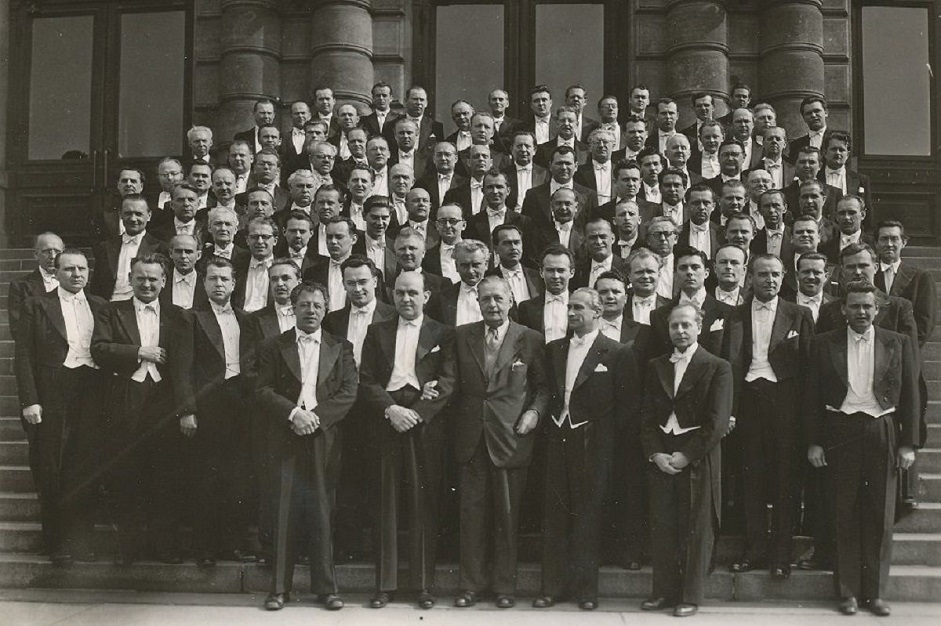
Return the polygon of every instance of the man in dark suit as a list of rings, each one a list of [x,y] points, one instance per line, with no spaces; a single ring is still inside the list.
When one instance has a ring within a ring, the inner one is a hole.
[[[459,607],[473,606],[488,586],[497,594],[496,607],[511,608],[515,603],[519,506],[534,443],[532,432],[547,413],[549,396],[542,336],[509,320],[512,294],[506,282],[497,277],[485,277],[477,287],[483,321],[456,328],[455,340],[457,370],[452,417],[454,451],[461,471],[461,507],[460,594],[454,602]]]
[[[771,254],[783,260],[793,260],[794,254],[791,242],[791,229],[785,224],[785,214],[787,209],[785,197],[783,191],[779,189],[771,189],[761,194],[758,202],[759,210],[764,220],[764,227],[757,232],[750,245],[750,251],[759,254]]]
[[[431,214],[433,219],[449,191],[468,183],[468,179],[464,176],[455,173],[454,169],[458,159],[456,147],[450,142],[443,141],[436,144],[432,155],[432,161],[433,167],[429,167],[425,173],[415,182],[415,187],[427,190],[431,200]]]
[[[372,96],[372,112],[362,118],[361,122],[363,127],[367,132],[369,136],[381,136],[387,127],[392,127],[392,122],[396,119],[397,114],[391,110],[390,106],[392,102],[392,87],[387,83],[380,81],[373,85],[371,92]]]
[[[302,274],[310,267],[321,262],[322,258],[315,247],[310,245],[313,228],[313,219],[309,214],[301,210],[293,210],[286,215],[281,230],[283,236],[276,245],[273,252],[275,257],[287,257],[300,266]]]
[[[394,272],[387,272],[384,277],[385,281],[384,287],[386,291],[386,302],[391,302],[394,289],[395,278],[401,273],[407,271],[421,271],[426,274],[425,287],[435,295],[452,282],[448,279],[425,271],[422,266],[425,253],[424,241],[420,234],[409,228],[403,228],[396,236],[394,242],[396,261]]]
[[[594,283],[598,276],[607,271],[623,272],[626,266],[625,261],[619,256],[613,255],[613,246],[615,236],[610,222],[601,218],[595,218],[588,221],[585,226],[585,254],[584,258],[576,262],[575,271],[571,286],[572,289],[583,287],[594,288]]]
[[[557,130],[557,134],[550,140],[537,145],[534,162],[544,167],[551,165],[553,153],[556,148],[563,146],[570,148],[575,156],[576,167],[584,163],[589,159],[589,152],[587,144],[579,140],[576,136],[577,112],[570,107],[564,106],[556,110],[554,117]]]
[[[616,227],[615,220],[616,206],[623,202],[634,202],[637,208],[638,225],[645,224],[656,215],[659,207],[655,203],[644,200],[638,197],[641,184],[640,166],[634,160],[623,160],[613,163],[613,192],[611,200],[598,206],[593,214],[608,220]]]
[[[673,607],[673,615],[680,617],[695,614],[703,600],[705,580],[711,569],[715,540],[721,514],[721,440],[728,430],[732,407],[733,383],[730,364],[699,346],[696,338],[704,327],[702,315],[696,305],[683,303],[671,308],[667,319],[673,352],[653,359],[644,379],[644,400],[641,415],[641,437],[645,454],[652,464],[648,469],[653,575],[652,595],[640,608],[650,611]]]
[[[526,194],[522,207],[521,213],[530,219],[534,228],[540,229],[547,233],[554,231],[551,201],[552,194],[559,188],[563,187],[571,189],[575,192],[577,207],[574,219],[581,223],[594,212],[597,205],[597,193],[572,181],[577,165],[575,150],[567,146],[559,146],[551,152],[549,167],[551,179],[541,185],[532,187]]]
[[[239,218],[234,210],[223,207],[215,207],[209,210],[207,217],[207,223],[208,239],[203,242],[201,256],[196,265],[197,271],[202,271],[212,256],[219,256],[229,259],[238,268],[243,265],[247,265],[250,254],[247,249],[234,243],[234,238],[238,234]]]
[[[508,208],[507,201],[509,190],[506,174],[498,170],[493,169],[483,176],[483,187],[484,201],[479,212],[467,220],[466,234],[468,238],[476,239],[485,243],[488,248],[493,248],[492,233],[497,226],[504,224],[516,225],[522,230],[529,230],[529,219]],[[489,261],[493,265],[494,258]]]
[[[426,250],[438,244],[439,240],[439,235],[430,218],[432,214],[432,204],[429,191],[422,188],[412,188],[406,195],[405,200],[408,213],[408,221],[400,226],[408,227],[422,235],[425,241]]]
[[[587,138],[591,157],[582,165],[577,168],[573,178],[574,182],[595,191],[601,206],[613,199],[613,164],[611,160],[611,154],[615,139],[614,133],[606,129],[599,128],[591,131]]]
[[[211,153],[213,145],[213,132],[208,126],[194,126],[188,130],[186,134],[189,151],[181,160],[180,164],[187,172],[194,162],[202,162],[210,165],[214,167],[216,162]]]
[[[667,148],[666,155],[668,163],[668,167],[682,171],[686,175],[688,182],[687,187],[699,183],[704,179],[697,173],[689,170],[688,165],[688,161],[692,150],[689,139],[683,134],[678,133],[667,139]]]
[[[184,181],[175,186],[171,193],[171,200],[168,207],[173,217],[155,225],[151,224],[149,230],[150,234],[166,244],[176,235],[181,234],[191,235],[195,237],[202,237],[205,230],[205,218],[197,220],[198,200],[199,192],[191,183]]]
[[[828,103],[822,96],[812,95],[803,99],[800,104],[800,113],[808,129],[808,134],[798,137],[790,142],[788,149],[788,154],[792,162],[805,147],[814,147],[822,151],[824,146],[825,138],[828,133],[827,123],[828,113]]]
[[[121,220],[124,225],[125,233],[97,244],[94,249],[95,268],[88,292],[108,300],[127,300],[131,298],[133,289],[129,278],[132,259],[138,256],[146,256],[156,253],[166,254],[165,244],[147,232],[146,228],[151,216],[151,212],[145,199],[139,195],[130,195],[123,199],[121,207]]]
[[[808,308],[811,312],[814,323],[818,321],[821,308],[835,299],[826,290],[832,270],[825,256],[818,252],[811,251],[802,253],[797,259],[796,266],[795,289],[786,293],[782,288],[781,297],[787,300]]]
[[[646,145],[662,155],[666,155],[666,143],[668,138],[676,134],[676,123],[678,120],[678,110],[676,102],[669,98],[661,98],[657,103],[657,111],[656,126],[648,135]]]
[[[761,160],[761,149],[754,137],[754,112],[750,109],[737,109],[732,111],[732,122],[729,128],[729,139],[734,139],[740,142],[744,148],[743,159],[743,170],[750,170],[760,166]]]
[[[735,139],[725,139],[718,149],[718,158],[720,170],[717,176],[704,180],[716,193],[718,197],[722,198],[724,184],[731,180],[745,181],[747,176],[744,170],[744,148],[741,142]],[[744,205],[737,210],[743,210]],[[714,221],[718,221],[718,215]]]
[[[637,367],[631,350],[601,333],[599,327],[603,308],[598,292],[583,287],[573,292],[568,303],[569,326],[574,335],[548,343],[546,347],[550,396],[549,413],[552,423],[546,423],[546,442],[545,504],[541,594],[532,604],[537,608],[548,608],[567,590],[582,610],[594,610],[598,604],[598,573],[600,558],[603,505],[610,473],[613,435],[624,428],[639,398]]]
[[[429,151],[437,142],[445,138],[443,127],[442,123],[425,114],[428,103],[428,98],[425,89],[419,86],[412,86],[406,92],[404,117],[398,119],[408,119],[414,122],[418,128],[417,151],[422,152]],[[394,131],[395,125],[387,122],[382,131],[390,146],[394,145]]]
[[[862,229],[868,213],[861,197],[851,194],[843,196],[838,200],[834,217],[839,233],[835,236],[820,244],[819,251],[825,254],[830,262],[835,264],[840,262],[841,251],[851,244],[858,243],[873,244],[872,235]]]
[[[338,119],[338,115],[335,115],[336,98],[333,89],[329,86],[321,84],[313,87],[312,92],[311,104],[314,108],[313,114],[313,119],[318,120],[326,124],[326,134],[325,141],[334,140],[340,132],[340,127]]]
[[[126,168],[119,171],[116,190],[109,190],[100,209],[93,216],[94,233],[98,241],[110,239],[123,233],[121,221],[121,209],[124,197],[135,196],[143,194],[145,176],[141,170],[134,168]]]
[[[290,206],[292,201],[289,193],[278,184],[281,178],[281,157],[275,149],[266,147],[256,153],[250,178],[248,184],[249,188],[256,186],[266,190],[272,195],[273,211],[280,211]],[[244,194],[237,194],[236,203],[244,206],[247,202]]]
[[[542,295],[544,288],[543,282],[537,270],[523,266],[523,229],[517,224],[505,223],[495,227],[492,234],[493,244],[493,249],[498,261],[495,267],[488,271],[487,275],[501,276],[508,281],[514,294],[514,303],[518,306],[523,302]]]
[[[693,302],[702,315],[702,328],[699,334],[699,345],[707,351],[716,355],[720,354],[726,318],[733,309],[729,306],[719,302],[706,291],[704,284],[709,272],[708,261],[702,252],[692,248],[682,249],[678,248],[674,254],[675,260],[675,278],[679,285],[679,293],[670,304],[655,310],[650,317],[650,322],[654,336],[652,343],[652,354],[662,354],[669,352],[671,343],[668,321],[671,309],[686,302]]]
[[[356,400],[358,381],[351,343],[322,331],[321,322],[327,310],[327,296],[322,285],[301,283],[292,293],[291,298],[297,326],[261,344],[258,356],[257,395],[259,407],[276,426],[269,431],[279,464],[279,479],[273,488],[277,499],[274,535],[274,572],[271,591],[264,602],[267,610],[280,610],[291,595],[296,555],[295,546],[298,533],[306,535],[311,577],[311,590],[328,610],[340,610],[344,605],[338,591],[332,549],[331,523],[338,459],[337,425],[346,415]]]
[[[249,313],[265,308],[269,298],[268,272],[274,260],[274,248],[278,241],[277,228],[273,221],[265,217],[258,217],[250,220],[247,230],[250,258],[234,263],[236,281],[232,297],[233,305]]]
[[[162,254],[138,254],[131,265],[130,282],[133,292],[131,299],[109,303],[97,311],[91,345],[92,356],[110,382],[107,429],[109,442],[111,489],[115,496],[118,547],[117,562],[128,566],[137,559],[143,546],[142,528],[146,523],[158,559],[168,563],[182,563],[176,534],[179,517],[179,494],[181,490],[181,429],[192,420],[196,409],[192,378],[192,321],[189,313],[174,306],[160,306],[159,292],[165,287],[167,260]]]
[[[273,124],[275,119],[275,104],[271,99],[265,98],[259,98],[255,103],[253,109],[253,114],[255,126],[252,128],[235,134],[233,141],[243,141],[247,142],[253,154],[261,150],[262,146],[258,136],[258,131],[262,126]]]
[[[671,300],[658,294],[658,287],[661,271],[661,258],[658,254],[646,247],[641,247],[631,253],[626,262],[626,277],[631,287],[624,308],[624,317],[649,327],[652,321],[652,313],[660,308],[670,304]]]
[[[800,400],[803,388],[802,369],[809,355],[814,326],[811,311],[778,297],[783,277],[783,265],[779,257],[761,252],[753,256],[749,266],[753,294],[729,314],[723,339],[722,356],[731,363],[735,382],[733,413],[740,426],[741,445],[744,449],[743,474],[747,537],[744,557],[732,565],[732,572],[745,572],[768,565],[772,578],[783,580],[790,576],[791,551],[800,491]],[[773,508],[769,534],[767,505],[769,501]]]
[[[453,254],[456,243],[462,239],[462,234],[466,227],[466,221],[463,216],[463,208],[454,203],[446,203],[439,208],[436,217],[435,226],[439,233],[440,241],[438,245],[427,249],[422,261],[422,269],[436,276],[440,276],[452,282],[459,282],[460,279],[455,266]]]
[[[576,137],[580,140],[585,141],[590,130],[598,125],[598,121],[584,115],[584,110],[587,104],[587,92],[582,85],[574,84],[566,88],[565,95],[565,104],[576,113]]]
[[[391,219],[391,211],[388,198],[381,196],[369,196],[364,205],[364,219],[366,227],[362,237],[358,237],[351,249],[352,255],[359,255],[369,258],[378,272],[380,279],[380,285],[384,285],[386,275],[396,273],[397,265],[394,246],[394,238],[387,233]],[[384,288],[378,297],[385,302]]]
[[[787,131],[782,127],[774,126],[763,131],[762,156],[760,166],[772,175],[774,189],[783,189],[791,183],[795,176],[795,167],[785,160],[783,152],[787,145]]]
[[[714,103],[714,99],[712,95],[704,92],[697,92],[692,95],[691,102],[696,118],[694,123],[678,131],[688,138],[689,143],[695,146],[699,138],[699,132],[700,128],[705,122],[713,120],[715,110]],[[698,148],[693,152],[699,152]]]
[[[587,214],[579,212],[578,196],[574,190],[564,187],[558,187],[549,199],[552,219],[549,226],[538,227],[531,220],[524,241],[524,253],[528,265],[537,266],[542,253],[549,245],[558,244],[569,250],[574,259],[582,260],[585,254],[585,243],[584,224]]]
[[[824,162],[824,166],[817,174],[817,179],[840,190],[841,195],[855,195],[863,200],[863,208],[869,209],[873,206],[871,194],[871,182],[869,177],[848,168],[848,163],[852,148],[852,139],[850,134],[844,131],[833,131],[828,133],[821,148]],[[869,227],[868,220],[865,226]]]
[[[795,158],[795,179],[785,185],[784,191],[791,220],[804,212],[801,197],[801,188],[806,181],[818,181],[817,176],[822,164],[822,158],[819,149],[812,146],[803,147],[796,155],[790,155]],[[821,206],[820,214],[828,219],[834,219],[836,211],[836,204],[842,194],[840,190],[821,182],[820,189],[824,201]]]
[[[401,117],[394,122],[394,142],[390,143],[391,153],[389,161],[390,167],[400,163],[410,166],[416,178],[424,176],[431,168],[431,154],[434,148],[430,146],[422,150],[418,149],[419,130],[418,123],[406,117]]]
[[[305,125],[311,118],[311,110],[309,104],[301,99],[291,104],[291,128],[289,132],[283,139],[281,147],[281,153],[284,175],[290,169],[294,169],[294,164],[300,161],[306,160],[306,138]]]
[[[433,294],[427,308],[429,316],[452,327],[481,321],[482,316],[478,300],[478,285],[487,272],[490,259],[490,251],[483,242],[472,239],[463,239],[454,246],[454,259],[460,282],[452,284],[446,284],[437,292]]]
[[[200,289],[207,294],[208,304],[193,311],[193,375],[196,398],[196,416],[181,423],[183,436],[192,439],[189,449],[193,481],[190,507],[194,528],[193,550],[197,567],[212,567],[218,556],[240,560],[255,556],[248,543],[248,529],[255,521],[255,493],[252,487],[251,465],[244,462],[251,457],[250,412],[245,410],[248,397],[241,371],[242,353],[247,344],[241,330],[246,324],[246,315],[231,305],[230,299],[235,283],[234,267],[227,259],[215,258],[208,263]]]
[[[835,514],[836,540],[836,579],[841,600],[839,608],[843,614],[856,614],[859,601],[876,616],[889,616],[890,609],[883,599],[888,584],[898,471],[908,469],[914,461],[918,426],[916,350],[908,336],[883,329],[873,323],[879,311],[880,294],[868,281],[849,282],[841,305],[848,327],[818,336],[814,342],[804,401],[805,428],[808,444],[807,458],[815,468],[828,467],[829,493]]]
[[[404,482],[408,484],[408,510],[410,586],[419,591],[418,607],[427,610],[434,606],[434,575],[439,521],[438,510],[442,495],[447,439],[446,421],[438,415],[448,403],[454,383],[453,330],[423,315],[430,293],[424,289],[424,277],[420,272],[405,272],[396,279],[394,295],[397,316],[371,325],[366,335],[360,372],[361,398],[380,440],[380,488],[377,572],[377,590],[369,605],[374,608],[385,607],[398,589],[398,542],[399,496]],[[421,399],[422,391],[431,382],[436,392],[434,399]]]
[[[706,120],[701,125],[698,131],[696,139],[700,147],[699,149],[693,149],[687,163],[688,170],[700,176],[706,181],[720,176],[721,170],[719,155],[719,149],[725,141],[725,130],[720,122],[713,120]]]
[[[472,144],[471,135],[471,119],[475,112],[474,106],[464,99],[458,99],[451,104],[450,111],[451,118],[455,126],[455,131],[443,140],[454,145],[459,152],[466,150]]]
[[[752,99],[751,88],[746,84],[740,82],[733,85],[730,93],[729,112],[716,120],[727,127],[731,125],[732,117],[732,111],[738,108],[750,108]]]
[[[89,272],[86,256],[76,249],[66,249],[59,254],[55,263],[58,287],[49,292],[41,291],[23,305],[14,363],[22,418],[29,443],[29,458],[35,458],[38,472],[33,475],[39,496],[43,543],[54,564],[67,565],[76,557],[83,560],[95,560],[91,539],[93,524],[97,447],[104,435],[101,397],[102,381],[90,351],[95,314],[107,303],[103,299],[83,293]],[[45,234],[45,239],[53,243],[55,235]]]
[[[447,191],[444,197],[444,203],[454,202],[458,204],[464,209],[466,216],[476,215],[484,205],[483,178],[492,168],[492,160],[489,146],[473,144],[468,149],[468,160],[469,176],[467,183],[454,187]]]
[[[567,310],[569,294],[569,285],[574,273],[574,257],[569,249],[558,243],[552,243],[544,249],[539,263],[540,273],[545,285],[545,293],[541,296],[523,302],[519,305],[518,316],[520,324],[543,334],[548,342],[566,336],[568,323],[567,318]]]
[[[55,290],[58,285],[55,260],[57,255],[63,251],[64,244],[58,235],[47,231],[36,236],[34,244],[34,256],[37,261],[37,268],[24,277],[14,279],[9,285],[7,309],[11,336],[16,339],[19,319],[27,300],[31,297],[40,295]]]
[[[472,145],[487,145],[490,150],[493,167],[501,169],[511,160],[507,154],[508,150],[500,138],[495,135],[495,123],[493,117],[487,112],[475,112],[471,118],[470,129]],[[469,171],[469,147],[458,151],[458,163],[455,171],[466,176]]]
[[[546,85],[537,85],[530,90],[529,105],[532,116],[522,129],[532,132],[537,146],[554,138],[559,131],[552,116],[552,108],[551,89]]]
[[[709,259],[713,258],[720,246],[722,241],[719,228],[711,219],[716,206],[716,195],[711,187],[703,183],[692,185],[687,191],[685,197],[686,208],[689,218],[682,226],[678,234],[677,244],[681,246],[687,246],[701,250]]]
[[[168,272],[167,280],[168,284],[161,291],[159,299],[162,305],[174,305],[187,310],[195,308],[205,308],[209,305],[206,291],[202,286],[204,271],[195,269],[201,255],[197,238],[191,235],[182,234],[172,237],[169,241],[169,254],[172,265],[172,271]]]
[[[510,103],[508,93],[502,89],[494,89],[488,96],[488,104],[495,123],[495,132],[501,143],[505,146],[510,146],[513,137],[517,131],[522,130],[524,124],[522,120],[508,116],[506,113]]]

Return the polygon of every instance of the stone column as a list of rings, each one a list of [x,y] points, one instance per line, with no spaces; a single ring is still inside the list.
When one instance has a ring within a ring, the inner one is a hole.
[[[682,120],[678,125],[678,129],[693,122],[691,96],[698,91],[712,94],[716,105],[716,116],[722,115],[727,107],[729,86],[727,20],[725,0],[669,0],[667,7],[667,91],[677,102]]]
[[[807,132],[800,114],[799,106],[802,99],[811,95],[824,95],[823,20],[821,9],[822,0],[780,0],[766,4],[761,16],[760,56],[758,93],[776,108],[778,125],[786,127],[791,137]]]
[[[220,107],[214,130],[217,135],[214,141],[217,145],[231,140],[234,134],[254,125],[252,113],[255,100],[262,97],[280,98],[281,26],[280,17],[277,11],[279,0],[221,0],[222,14],[220,36],[221,59],[219,73],[219,93]]]
[[[370,14],[371,0],[319,0],[314,7],[311,24],[311,92],[319,85],[326,85],[333,88],[337,100],[367,105],[371,103],[371,88],[374,82],[374,73],[372,61],[372,19]]]

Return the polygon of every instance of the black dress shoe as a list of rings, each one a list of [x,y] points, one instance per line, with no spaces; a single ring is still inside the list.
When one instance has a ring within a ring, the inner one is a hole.
[[[691,616],[696,614],[698,610],[698,606],[694,604],[680,603],[675,606],[673,613],[674,617],[684,617]]]
[[[578,607],[582,610],[588,610],[586,611],[595,610],[598,606],[598,602],[594,600],[583,600],[578,603]]]
[[[770,574],[773,579],[782,581],[788,579],[790,576],[791,571],[789,566],[780,566],[771,568]]]
[[[322,603],[327,610],[335,611],[344,608],[345,604],[338,594],[322,594],[318,596],[318,602]]]
[[[388,592],[380,591],[374,595],[369,604],[370,608],[378,609],[383,608],[390,602],[392,598],[392,594]]]
[[[555,605],[555,599],[551,596],[539,596],[533,600],[532,606],[538,609],[549,608]]]
[[[850,596],[842,599],[838,607],[838,609],[842,614],[847,615],[855,615],[858,611],[858,605],[857,601],[855,597]]]
[[[460,608],[465,608],[475,606],[479,599],[477,594],[472,591],[465,591],[458,595],[454,602],[454,606]]]
[[[496,608],[505,609],[511,608],[515,606],[515,600],[513,596],[502,594],[497,596],[495,604]]]
[[[675,605],[662,596],[645,600],[641,605],[641,609],[645,611],[656,611],[671,608]]]
[[[421,591],[418,595],[417,603],[419,608],[426,610],[433,608],[436,604],[436,600],[434,596],[427,589]]]
[[[743,573],[763,568],[763,564],[757,561],[748,559],[747,558],[735,563],[730,566],[730,571],[734,573]]]
[[[285,602],[289,600],[289,594],[285,593],[269,593],[265,600],[264,607],[266,610],[273,611],[284,609]]]
[[[891,610],[888,604],[883,600],[879,598],[869,600],[865,604],[866,608],[874,615],[882,617],[886,617],[891,614]]]

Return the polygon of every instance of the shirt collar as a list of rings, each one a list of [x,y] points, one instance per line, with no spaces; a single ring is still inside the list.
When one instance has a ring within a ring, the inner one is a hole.
[[[153,307],[155,312],[159,314],[160,308],[159,300],[156,299],[150,303],[145,303],[141,301],[135,296],[133,298],[134,307],[136,312],[139,313],[143,312],[144,309],[148,307]]]
[[[80,291],[74,294],[59,286],[57,289],[58,295],[61,300],[68,302],[72,302],[74,301],[80,303],[84,302],[86,299],[84,292],[84,290],[80,290]]]
[[[174,282],[177,283],[184,282],[190,285],[194,285],[196,281],[197,273],[195,270],[191,271],[187,274],[182,274],[174,267]]]
[[[351,311],[355,313],[362,312],[372,315],[376,308],[376,303],[377,301],[374,297],[369,303],[361,307],[356,306],[351,304]]]
[[[502,341],[504,339],[509,327],[509,320],[506,320],[503,324],[496,329],[497,333],[497,337],[498,341]],[[490,331],[491,327],[485,324],[484,327],[485,335]]]
[[[570,341],[570,345],[574,347],[584,346],[588,347],[592,346],[600,331],[597,327],[596,329],[579,338],[575,335],[573,335]]]
[[[769,309],[772,313],[776,312],[778,302],[778,298],[776,295],[773,299],[766,303],[762,302],[757,298],[754,298],[752,302],[752,310],[755,311],[763,309]]]
[[[702,308],[704,302],[706,298],[706,291],[704,287],[701,287],[698,292],[691,297],[689,297],[682,291],[680,295],[679,304],[684,304],[688,302],[695,304],[698,308]]]
[[[406,326],[414,326],[420,328],[422,324],[423,320],[423,315],[421,315],[413,320],[406,320],[400,316],[398,319],[398,324],[399,328]]]
[[[880,269],[884,274],[890,267],[896,275],[897,275],[901,261],[901,259],[890,264],[880,262]]]
[[[322,328],[318,328],[315,332],[311,333],[306,332],[295,326],[296,340],[299,344],[302,340],[301,337],[313,337],[312,341],[316,344],[320,344],[322,340]]]
[[[874,336],[874,326],[871,325],[866,332],[861,334],[854,331],[851,327],[847,326],[848,338],[851,340],[850,343],[858,343],[864,340],[871,343]]]
[[[210,300],[210,304],[212,309],[216,315],[220,315],[234,312],[230,301],[226,302],[226,304],[221,307]]]
[[[567,306],[569,298],[569,295],[567,291],[562,292],[561,294],[555,295],[552,294],[547,291],[545,295],[545,302],[548,303],[552,301],[558,301]]]

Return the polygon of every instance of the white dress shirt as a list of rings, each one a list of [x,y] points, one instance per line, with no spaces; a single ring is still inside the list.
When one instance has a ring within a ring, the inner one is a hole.
[[[721,169],[717,154],[711,154],[703,152],[702,155],[702,163],[701,174],[704,179],[714,178],[720,175]]]
[[[484,198],[483,189],[483,183],[473,178],[469,182],[470,187],[471,205],[471,211],[473,215],[479,213],[482,207]]]
[[[320,353],[322,342],[322,329],[318,328],[314,333],[307,333],[299,329],[295,329],[301,370],[301,390],[297,403],[298,407],[313,412],[318,403],[316,391],[319,368]],[[293,417],[298,409],[294,408],[289,417]]]
[[[177,306],[186,309],[191,309],[193,306],[195,291],[197,284],[197,272],[193,269],[187,274],[181,274],[175,267],[173,271],[172,296],[172,303]]]
[[[40,275],[43,281],[44,288],[46,293],[50,292],[55,289],[59,288],[59,283],[58,279],[55,274],[48,274],[44,269],[40,267],[39,270]]]
[[[388,177],[388,165],[378,171],[374,171],[374,178],[372,192],[373,195],[380,195],[388,197],[389,196]]]
[[[303,129],[292,128],[291,135],[291,139],[295,152],[300,155],[304,154],[304,144],[306,140],[306,134]]]
[[[708,219],[704,225],[698,225],[691,221],[689,223],[690,227],[689,240],[689,245],[703,252],[708,258],[712,259],[710,228],[710,223]]]
[[[796,295],[796,304],[807,307],[811,310],[814,322],[818,320],[820,308],[823,300],[823,291],[814,296],[808,296],[798,291]]]
[[[343,283],[341,268],[344,258],[338,261],[331,258],[329,261],[327,283],[329,299],[329,312],[339,310],[345,307],[346,303],[346,292]]]
[[[377,268],[385,274],[385,241],[381,240],[374,240],[367,234],[365,237],[365,245],[367,257],[373,261]]]
[[[593,160],[592,163],[593,171],[596,184],[596,192],[599,205],[606,203],[611,200],[612,174],[612,169],[610,160],[603,163],[599,163]]]
[[[286,332],[287,330],[294,329],[296,324],[296,319],[293,307],[290,303],[285,305],[275,305],[275,310],[277,314],[277,318],[280,332]]]
[[[507,280],[513,293],[515,303],[518,304],[531,298],[531,296],[523,270],[522,264],[517,264],[516,269],[510,269],[500,266],[500,271],[503,278]]]
[[[666,154],[667,150],[667,143],[670,138],[676,135],[676,131],[674,130],[667,133],[662,130],[658,132],[658,147],[660,154]]]
[[[267,303],[269,288],[268,270],[273,262],[273,257],[260,260],[252,258],[247,275],[245,289],[245,297],[243,309],[246,313],[254,312],[265,307]]]
[[[439,200],[439,205],[443,203],[445,196],[450,189],[453,178],[453,171],[445,174],[441,173],[437,174],[438,196]]]
[[[632,316],[635,322],[650,326],[650,315],[657,305],[657,292],[646,297],[642,297],[635,294],[632,297]]]
[[[501,224],[505,223],[507,209],[505,205],[495,209],[487,206],[487,212],[489,232],[493,232],[494,228]],[[496,254],[495,249],[493,254]]]
[[[669,299],[673,298],[674,268],[674,256],[673,253],[662,259],[660,273],[656,291],[656,294]]]
[[[534,131],[537,145],[548,142],[550,139],[550,115],[543,118],[534,118]]]
[[[698,291],[691,296],[689,296],[684,292],[680,291],[679,302],[680,305],[687,304],[692,304],[701,311],[706,298],[707,293],[704,287],[701,287]]]
[[[847,192],[847,184],[845,167],[835,170],[830,169],[829,167],[825,167],[825,173],[826,183],[841,190],[845,196]]]
[[[247,173],[243,174],[235,174],[236,179],[235,188],[236,194],[244,193],[247,189],[248,175]]]
[[[483,320],[479,304],[477,286],[469,286],[467,283],[461,282],[459,289],[456,307],[456,319],[455,326],[479,321]]]
[[[764,169],[772,176],[772,188],[777,189],[783,189],[785,181],[783,179],[783,163],[781,159],[774,161],[764,157],[763,162]]]
[[[895,278],[898,274],[901,261],[899,260],[890,264],[882,263],[880,261],[880,268],[883,274],[885,286],[885,294],[890,294]]]
[[[748,212],[750,216],[754,219],[755,223],[756,232],[761,230],[761,229],[765,228],[765,222],[763,217],[759,209],[757,204],[750,200],[749,201],[749,205]]]
[[[770,341],[778,303],[778,298],[776,297],[765,304],[756,298],[752,300],[751,310],[752,332],[752,359],[744,381],[749,382],[762,378],[771,382],[779,382],[769,361],[768,356]]]
[[[741,287],[737,286],[732,291],[726,291],[719,286],[717,286],[714,293],[714,297],[720,302],[734,307],[742,304],[743,300],[741,296]]]
[[[155,347],[159,345],[159,335],[160,305],[158,299],[146,304],[134,297],[133,302],[142,347]],[[140,359],[140,365],[130,378],[142,384],[148,375],[156,382],[160,382],[162,378],[155,362]]]
[[[560,244],[567,248],[570,246],[570,242],[572,230],[572,221],[561,223],[553,219],[556,231],[558,234]]]
[[[458,152],[462,151],[469,148],[472,144],[472,140],[471,136],[470,131],[463,130],[459,130],[457,134],[455,145]]]
[[[401,164],[408,165],[414,172],[415,149],[405,152],[400,149],[398,152],[398,163]]]
[[[679,353],[675,348],[670,360],[674,363],[674,396],[679,388],[690,361],[698,348],[698,343],[694,343],[683,353]],[[675,412],[671,412],[666,425],[660,427],[665,434],[680,435],[700,428],[700,426],[694,426],[686,428],[680,427]]]
[[[354,223],[357,229],[361,231],[365,231],[366,225],[364,214],[364,207],[361,205],[351,201],[350,206],[349,217]]]
[[[858,334],[851,327],[847,327],[847,361],[848,385],[847,394],[839,410],[847,415],[862,411],[872,417],[878,417],[895,411],[895,406],[884,410],[876,399],[873,388],[875,351],[874,346],[874,330],[871,326],[864,334]]]
[[[840,238],[840,249],[841,251],[849,245],[859,243],[861,234],[861,230],[849,235],[843,234],[841,231]]]
[[[196,223],[195,219],[185,222],[180,221],[178,218],[174,217],[174,228],[177,235],[185,234],[186,235],[196,236]]]
[[[216,244],[213,249],[213,256],[218,256],[230,260],[234,251],[234,244],[235,243],[231,242],[223,247]]]
[[[414,320],[406,320],[400,317],[396,332],[394,366],[386,390],[391,392],[410,386],[417,390],[421,390],[421,385],[418,380],[416,370],[417,349],[423,316],[420,316]]]
[[[129,281],[131,262],[138,255],[138,251],[145,232],[133,236],[126,234],[122,235],[122,244],[120,250],[117,264],[114,288],[111,297],[111,301],[121,301],[131,299],[133,291]]]
[[[611,320],[604,319],[603,317],[599,320],[600,324],[599,328],[601,333],[612,340],[620,342],[622,326],[623,324],[623,314],[622,314]]]
[[[571,396],[578,374],[585,359],[599,333],[597,329],[581,337],[573,336],[570,341],[566,364],[565,384],[563,402],[563,408],[559,417],[552,416],[556,425],[562,427],[567,421],[569,428],[574,429],[584,425],[589,421],[585,420],[578,423],[573,422],[569,409]]]
[[[650,186],[647,185],[646,182],[641,182],[644,192],[644,196],[647,201],[658,204],[662,202],[662,198],[660,190],[658,185]]]
[[[57,286],[61,311],[65,322],[68,350],[63,366],[69,369],[85,366],[97,368],[90,353],[90,346],[94,325],[94,318],[83,290],[75,294]]]
[[[439,257],[441,264],[442,275],[452,281],[452,283],[458,283],[461,279],[456,269],[456,265],[453,257],[454,245],[446,243],[442,241],[439,246]]]
[[[613,256],[607,256],[603,261],[592,260],[590,264],[589,281],[588,286],[593,288],[598,276],[605,272],[611,271]]]
[[[546,343],[566,336],[568,323],[567,310],[569,296],[568,291],[558,295],[553,295],[547,292],[545,294],[544,317],[544,332]]]
[[[827,131],[826,127],[825,127],[819,131],[809,131],[808,135],[809,139],[809,145],[816,147],[821,150],[822,146],[823,140],[824,135]]]
[[[240,327],[230,302],[221,307],[211,301],[211,307],[222,333],[225,362],[225,379],[229,379],[240,374]]]
[[[172,201],[171,192],[161,191],[158,197],[157,203],[157,207],[163,210],[168,202]]]
[[[351,304],[349,316],[347,338],[353,345],[354,358],[358,368],[360,365],[363,346],[367,328],[372,321],[376,306],[375,298],[370,302],[361,308]]]
[[[533,166],[531,162],[529,165],[524,166],[516,165],[517,199],[516,205],[517,209],[521,209],[526,194],[532,187],[532,180]]]

